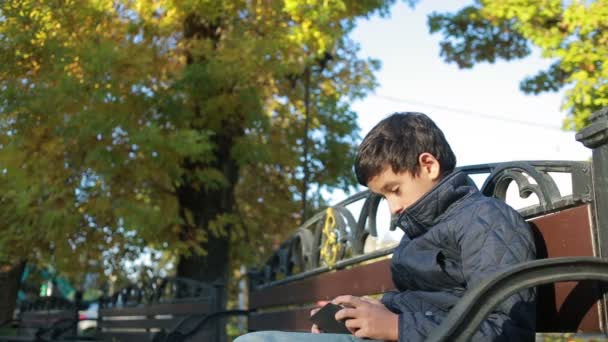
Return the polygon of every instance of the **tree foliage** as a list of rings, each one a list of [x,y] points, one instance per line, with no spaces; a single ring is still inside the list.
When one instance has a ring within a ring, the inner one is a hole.
[[[589,1],[533,0],[518,1],[512,0],[477,0],[471,5],[463,8],[455,13],[435,13],[430,16],[428,23],[432,33],[439,32],[444,36],[441,45],[441,53],[446,62],[453,62],[462,68],[469,68],[477,63],[486,61],[491,63],[498,59],[511,60],[528,56],[534,47],[540,49],[543,57],[553,61],[550,67],[524,79],[519,86],[523,92],[534,94],[566,88],[566,94],[562,107],[569,112],[563,126],[568,129],[579,129],[585,126],[591,113],[608,105],[608,11],[608,2],[601,0]]]
[[[101,268],[117,272],[124,261],[137,258],[146,247],[178,256],[205,255],[205,242],[214,237],[232,241],[233,256],[246,261],[261,257],[277,237],[291,231],[299,221],[299,191],[302,180],[305,73],[310,70],[310,183],[347,189],[353,182],[350,170],[358,127],[349,103],[374,88],[377,62],[357,57],[358,45],[347,37],[356,18],[378,12],[385,14],[391,2],[375,0],[191,1],[151,0],[7,0],[0,3],[0,182],[3,190],[0,196],[0,262],[26,260],[74,274]],[[198,208],[212,207],[215,202],[226,202],[225,208],[211,212],[212,220],[202,220]],[[184,192],[209,195],[198,206],[187,205]],[[233,202],[220,196],[225,193],[236,195]]]

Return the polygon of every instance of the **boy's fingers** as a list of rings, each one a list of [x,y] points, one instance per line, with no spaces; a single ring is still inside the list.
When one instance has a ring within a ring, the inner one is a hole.
[[[360,298],[355,296],[349,295],[342,295],[344,296],[339,296],[333,299],[332,303],[349,307],[357,307],[363,303],[365,302]]]
[[[360,298],[362,300],[369,303],[374,304],[382,303],[378,300],[367,296],[364,296]]]
[[[318,311],[324,306],[329,303],[331,303],[328,301],[317,301],[316,303],[316,307],[311,310],[310,312],[310,316],[314,315],[317,311]]]
[[[311,328],[311,333],[317,334],[321,333],[321,331],[317,326],[316,324],[313,324]]]
[[[345,321],[345,324],[347,328],[351,333],[356,334],[354,333],[360,329],[360,322],[356,319],[349,319]]]
[[[342,320],[356,318],[357,316],[357,310],[353,308],[344,308],[342,309],[336,313],[335,318],[337,320]]]

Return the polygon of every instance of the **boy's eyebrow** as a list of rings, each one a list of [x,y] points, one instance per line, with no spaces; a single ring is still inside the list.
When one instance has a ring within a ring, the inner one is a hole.
[[[383,185],[381,189],[382,192],[390,192],[394,186],[398,185],[399,183],[395,181],[391,182],[390,182]]]

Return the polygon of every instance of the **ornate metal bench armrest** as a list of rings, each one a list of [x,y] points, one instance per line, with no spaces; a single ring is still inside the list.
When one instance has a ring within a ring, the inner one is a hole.
[[[544,284],[566,281],[593,280],[608,282],[608,260],[594,257],[560,257],[533,261],[517,265],[504,272],[483,281],[477,286],[469,290],[452,309],[442,324],[429,335],[427,342],[452,341],[469,341],[474,334],[485,317],[498,305],[504,300],[513,294],[524,289]]]

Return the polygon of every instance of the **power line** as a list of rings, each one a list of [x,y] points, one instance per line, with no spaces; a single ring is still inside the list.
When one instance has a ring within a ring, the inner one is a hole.
[[[422,106],[462,114],[462,115],[473,116],[486,119],[495,120],[523,125],[536,127],[563,132],[560,126],[555,125],[551,125],[534,122],[503,117],[489,114],[481,113],[469,110],[445,106],[432,104],[419,101],[398,98],[379,94],[373,94],[369,95],[372,96],[389,101],[399,103]]]

